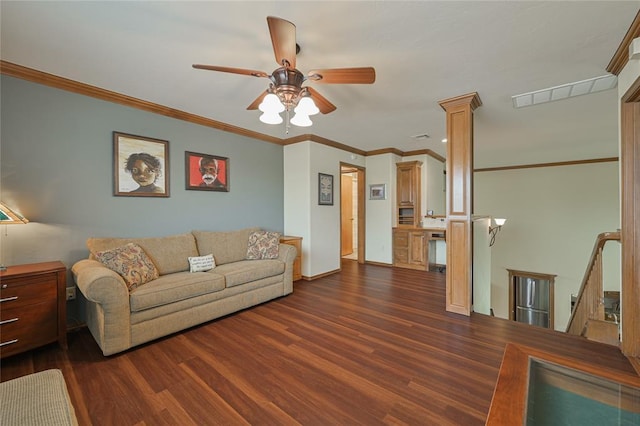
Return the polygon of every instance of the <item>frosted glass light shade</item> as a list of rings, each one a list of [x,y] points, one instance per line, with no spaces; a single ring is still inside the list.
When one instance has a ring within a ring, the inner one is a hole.
[[[303,97],[299,102],[294,111],[297,113],[301,113],[308,116],[314,115],[320,112],[316,105],[310,97]]]
[[[497,226],[503,226],[506,221],[506,218],[494,218],[494,221]]]
[[[312,125],[312,121],[310,120],[309,116],[302,113],[296,113],[296,114],[290,121],[290,123],[300,127],[308,127]]]
[[[277,114],[284,111],[285,107],[280,101],[277,95],[272,93],[268,93],[265,97],[259,106],[259,110],[265,113],[270,113]]]
[[[261,122],[268,124],[279,124],[283,122],[282,118],[279,114],[275,112],[271,113],[267,112],[264,112],[259,118]]]

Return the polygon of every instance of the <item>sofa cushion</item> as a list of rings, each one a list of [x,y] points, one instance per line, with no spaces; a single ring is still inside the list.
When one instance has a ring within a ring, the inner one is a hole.
[[[189,257],[188,259],[190,267],[190,272],[205,272],[213,269],[216,265],[212,254],[208,254],[210,255],[203,256]]]
[[[278,275],[284,273],[285,267],[285,262],[278,260],[245,260],[217,266],[215,270],[216,274],[224,275],[225,279],[225,283],[227,288],[236,286],[257,280]]]
[[[142,247],[146,253],[152,260],[161,276],[175,272],[188,271],[189,267],[188,257],[199,255],[194,236],[190,233],[171,236],[143,238],[89,238],[86,245],[94,257],[96,252],[111,249],[122,246],[128,243],[135,243]]]
[[[254,231],[249,236],[246,258],[251,260],[262,259],[276,259],[279,255],[279,245],[280,233],[264,231]]]
[[[136,312],[209,293],[223,290],[225,287],[225,278],[221,275],[211,272],[199,272],[195,273],[185,272],[180,272],[158,278],[144,286],[137,289],[130,294],[130,308],[131,312]]]
[[[159,274],[154,264],[139,245],[133,243],[129,243],[125,245],[108,250],[100,251],[96,253],[96,258],[107,267],[121,275],[130,291],[151,281],[158,278]]]
[[[192,231],[196,241],[198,250],[201,256],[212,252],[217,266],[242,260],[244,260],[246,255],[249,237],[252,232],[260,230],[260,228],[247,228],[242,230],[232,231]]]

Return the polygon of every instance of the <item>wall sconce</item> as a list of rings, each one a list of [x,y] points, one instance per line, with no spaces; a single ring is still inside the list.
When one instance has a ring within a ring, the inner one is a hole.
[[[17,213],[4,204],[5,203],[0,202],[0,224],[4,225],[17,224],[25,224],[30,221],[18,213]],[[4,271],[8,268],[0,263],[0,271]]]
[[[492,227],[490,225],[489,229],[489,233],[490,237],[491,237],[489,247],[493,246],[495,242],[496,234],[500,231],[501,227],[505,224],[506,220],[505,218],[494,218],[493,220],[496,226]]]

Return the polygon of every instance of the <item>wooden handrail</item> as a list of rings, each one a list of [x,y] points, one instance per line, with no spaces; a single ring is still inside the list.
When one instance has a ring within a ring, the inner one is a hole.
[[[597,236],[591,256],[570,318],[566,330],[567,334],[582,335],[586,324],[590,320],[597,319],[604,320],[604,307],[602,302],[604,295],[602,281],[602,253],[604,246],[607,241],[620,241],[620,231],[602,233]]]

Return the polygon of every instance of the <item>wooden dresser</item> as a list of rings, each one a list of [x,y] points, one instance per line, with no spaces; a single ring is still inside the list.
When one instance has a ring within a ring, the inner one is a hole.
[[[66,266],[59,261],[49,262],[9,266],[7,270],[0,272],[0,357],[7,357],[57,341],[66,349]]]
[[[294,261],[293,270],[293,280],[296,281],[302,278],[301,270],[302,252],[302,237],[290,236],[282,236],[280,239],[280,243],[291,245],[296,247],[297,252],[297,256]]]

